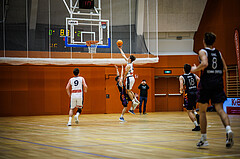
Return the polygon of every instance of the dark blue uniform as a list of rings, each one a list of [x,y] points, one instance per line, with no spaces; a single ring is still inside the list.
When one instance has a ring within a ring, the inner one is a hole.
[[[127,107],[128,102],[130,98],[128,96],[126,93],[126,89],[124,85],[123,86],[122,88],[119,84],[119,82],[117,82],[117,86],[120,93],[120,99],[122,103],[123,106],[126,107]]]
[[[190,74],[185,74],[181,76],[184,78],[184,85],[186,86],[185,91],[184,102],[184,106],[185,106],[187,110],[194,110],[192,109],[196,108],[197,94],[197,81],[195,75],[192,73],[188,73]]]
[[[205,51],[208,59],[208,65],[201,73],[200,81],[199,86],[200,92],[200,97],[198,101],[198,102],[203,103],[209,103],[210,98],[211,99],[211,103],[222,103],[227,99],[224,91],[223,80],[223,65],[222,58],[220,52],[216,49],[212,49],[206,48],[201,50]]]

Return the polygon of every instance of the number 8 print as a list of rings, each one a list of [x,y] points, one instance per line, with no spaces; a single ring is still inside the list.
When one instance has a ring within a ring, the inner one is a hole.
[[[212,62],[212,68],[215,69],[217,68],[217,58],[215,57],[213,57]]]

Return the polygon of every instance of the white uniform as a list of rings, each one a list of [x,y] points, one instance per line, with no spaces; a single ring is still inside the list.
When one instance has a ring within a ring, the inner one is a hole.
[[[75,107],[80,108],[82,108],[83,104],[83,77],[74,77],[70,79],[70,83],[72,87],[71,100],[71,106],[70,104],[71,109],[74,109]]]
[[[131,90],[135,82],[135,78],[133,76],[134,69],[133,68],[133,63],[129,63],[126,65],[131,67],[130,68],[126,76],[126,89]]]

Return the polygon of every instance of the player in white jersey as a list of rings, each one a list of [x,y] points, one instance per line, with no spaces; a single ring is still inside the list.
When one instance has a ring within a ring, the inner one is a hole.
[[[87,86],[84,78],[80,76],[79,75],[79,69],[77,68],[75,68],[73,72],[73,73],[75,76],[70,79],[66,87],[67,94],[68,94],[71,99],[70,105],[69,116],[69,120],[67,125],[70,126],[71,126],[71,122],[73,114],[73,112],[74,108],[78,108],[77,114],[74,116],[75,120],[75,123],[79,124],[78,123],[78,117],[82,111],[83,105],[83,91],[86,92],[87,92]],[[70,86],[71,88],[71,93],[70,90]],[[83,88],[84,86],[84,90]]]
[[[130,108],[129,113],[134,114],[135,114],[134,111],[138,104],[139,105],[140,103],[136,98],[135,94],[132,91],[133,86],[135,82],[135,79],[133,75],[134,70],[133,66],[133,62],[137,59],[136,58],[134,55],[130,55],[130,57],[128,58],[126,57],[124,52],[123,51],[121,46],[118,46],[119,49],[123,57],[128,63],[126,67],[125,66],[124,80],[126,80],[126,89],[129,97],[132,101],[133,107]]]

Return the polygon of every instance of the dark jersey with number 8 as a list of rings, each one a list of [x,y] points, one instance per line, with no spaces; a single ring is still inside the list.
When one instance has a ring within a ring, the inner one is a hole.
[[[223,64],[220,52],[216,49],[212,49],[204,48],[206,49],[201,49],[206,52],[206,55],[208,59],[208,66],[202,72],[200,80],[201,80],[201,87],[207,89],[212,89],[220,87],[222,90],[223,86]]]

